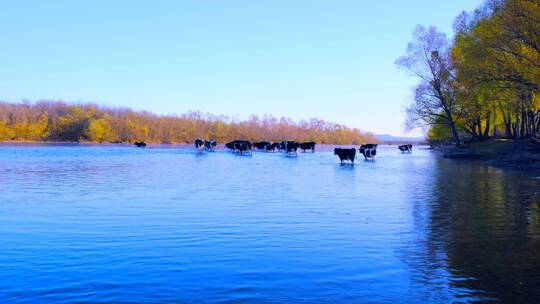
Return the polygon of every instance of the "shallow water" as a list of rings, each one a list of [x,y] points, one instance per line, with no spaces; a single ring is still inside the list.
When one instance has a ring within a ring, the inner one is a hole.
[[[357,161],[356,166],[342,166],[331,152],[302,153],[297,157],[286,157],[280,153],[255,153],[251,156],[241,156],[224,151],[198,155],[192,149],[164,147],[137,148],[118,146],[19,146],[1,145],[0,155],[0,303],[41,302],[45,303],[98,302],[294,303],[423,302],[442,303],[488,301],[536,301],[540,296],[540,183],[533,173],[502,170],[474,163],[443,159],[431,151],[417,149],[410,155],[399,153],[395,147],[381,147],[376,162]]]

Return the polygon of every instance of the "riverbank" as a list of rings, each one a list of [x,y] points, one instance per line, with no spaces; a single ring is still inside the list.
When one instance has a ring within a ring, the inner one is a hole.
[[[517,141],[509,139],[491,139],[484,141],[471,143],[470,147],[464,148],[457,148],[453,146],[443,146],[435,147],[434,149],[442,152],[444,158],[470,160],[478,160],[490,165],[526,170],[540,170],[540,144],[528,139]]]

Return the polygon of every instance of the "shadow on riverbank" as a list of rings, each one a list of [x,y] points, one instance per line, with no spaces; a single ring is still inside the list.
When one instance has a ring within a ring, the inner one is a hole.
[[[478,160],[490,165],[501,167],[506,167],[525,170],[536,170],[540,171],[540,145],[538,142],[528,139],[517,141],[510,139],[492,139],[484,141],[471,143],[470,147],[464,148],[458,148],[451,146],[443,146],[435,147],[435,150],[442,151],[444,158],[466,160]]]

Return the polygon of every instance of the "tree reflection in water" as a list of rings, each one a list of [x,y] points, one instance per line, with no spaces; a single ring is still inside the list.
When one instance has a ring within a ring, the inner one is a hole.
[[[431,194],[412,193],[413,241],[404,251],[403,259],[413,270],[412,284],[427,286],[427,297],[435,301],[443,301],[458,298],[464,301],[485,301],[494,300],[506,302],[529,302],[540,298],[540,200],[533,189],[540,189],[540,181],[530,178],[530,172],[505,171],[475,163],[461,163],[443,159],[437,159],[433,172],[433,184],[429,187]]]

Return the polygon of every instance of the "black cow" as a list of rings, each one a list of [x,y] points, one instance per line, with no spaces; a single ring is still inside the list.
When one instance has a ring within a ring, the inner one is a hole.
[[[199,138],[198,137],[195,141],[195,148],[200,152],[204,149],[205,145],[205,141],[203,139]]]
[[[227,148],[230,150],[234,150],[234,146],[235,142],[233,141],[226,143],[225,146]]]
[[[141,147],[139,148],[146,147],[147,144],[143,141],[139,142],[134,142],[134,145],[137,147]]]
[[[298,150],[300,144],[294,141],[289,141],[286,143],[285,150],[287,154],[292,153],[297,154],[297,150]]]
[[[297,150],[300,144],[294,141],[281,141],[283,142],[279,143],[278,148],[279,151],[285,151],[286,153],[290,153],[294,152],[296,155],[297,151]]]
[[[210,151],[214,151],[217,145],[217,144],[216,140],[212,140],[212,139],[208,141],[206,141],[204,142],[204,146],[206,149],[206,150]]]
[[[267,150],[268,146],[272,145],[271,144],[270,142],[263,141],[259,142],[253,143],[253,147],[257,148],[259,150]]]
[[[359,152],[364,156],[365,160],[372,159],[370,160],[374,160],[377,153],[377,144],[364,144],[366,145],[361,145]]]
[[[398,149],[403,153],[412,153],[412,148],[413,146],[409,144],[405,145],[402,145],[398,146]]]
[[[356,153],[356,149],[355,148],[347,149],[339,148],[335,148],[334,151],[334,155],[338,155],[339,159],[342,164],[344,160],[348,160],[352,162],[354,164],[355,157]]]
[[[250,141],[240,140],[235,140],[234,143],[234,149],[235,151],[239,151],[241,155],[247,152],[251,153],[252,151],[252,144]]]
[[[305,152],[307,150],[312,150],[313,153],[315,151],[315,147],[316,143],[314,142],[303,142],[305,143],[300,143],[299,147]]]
[[[251,151],[252,147],[252,143],[250,141],[240,140],[235,140],[225,144],[225,147],[229,149],[234,152],[238,152]]]
[[[267,149],[266,147],[267,151],[271,151],[274,152],[276,148],[277,150],[279,147],[279,143],[274,143],[270,144],[268,147],[267,145]]]

